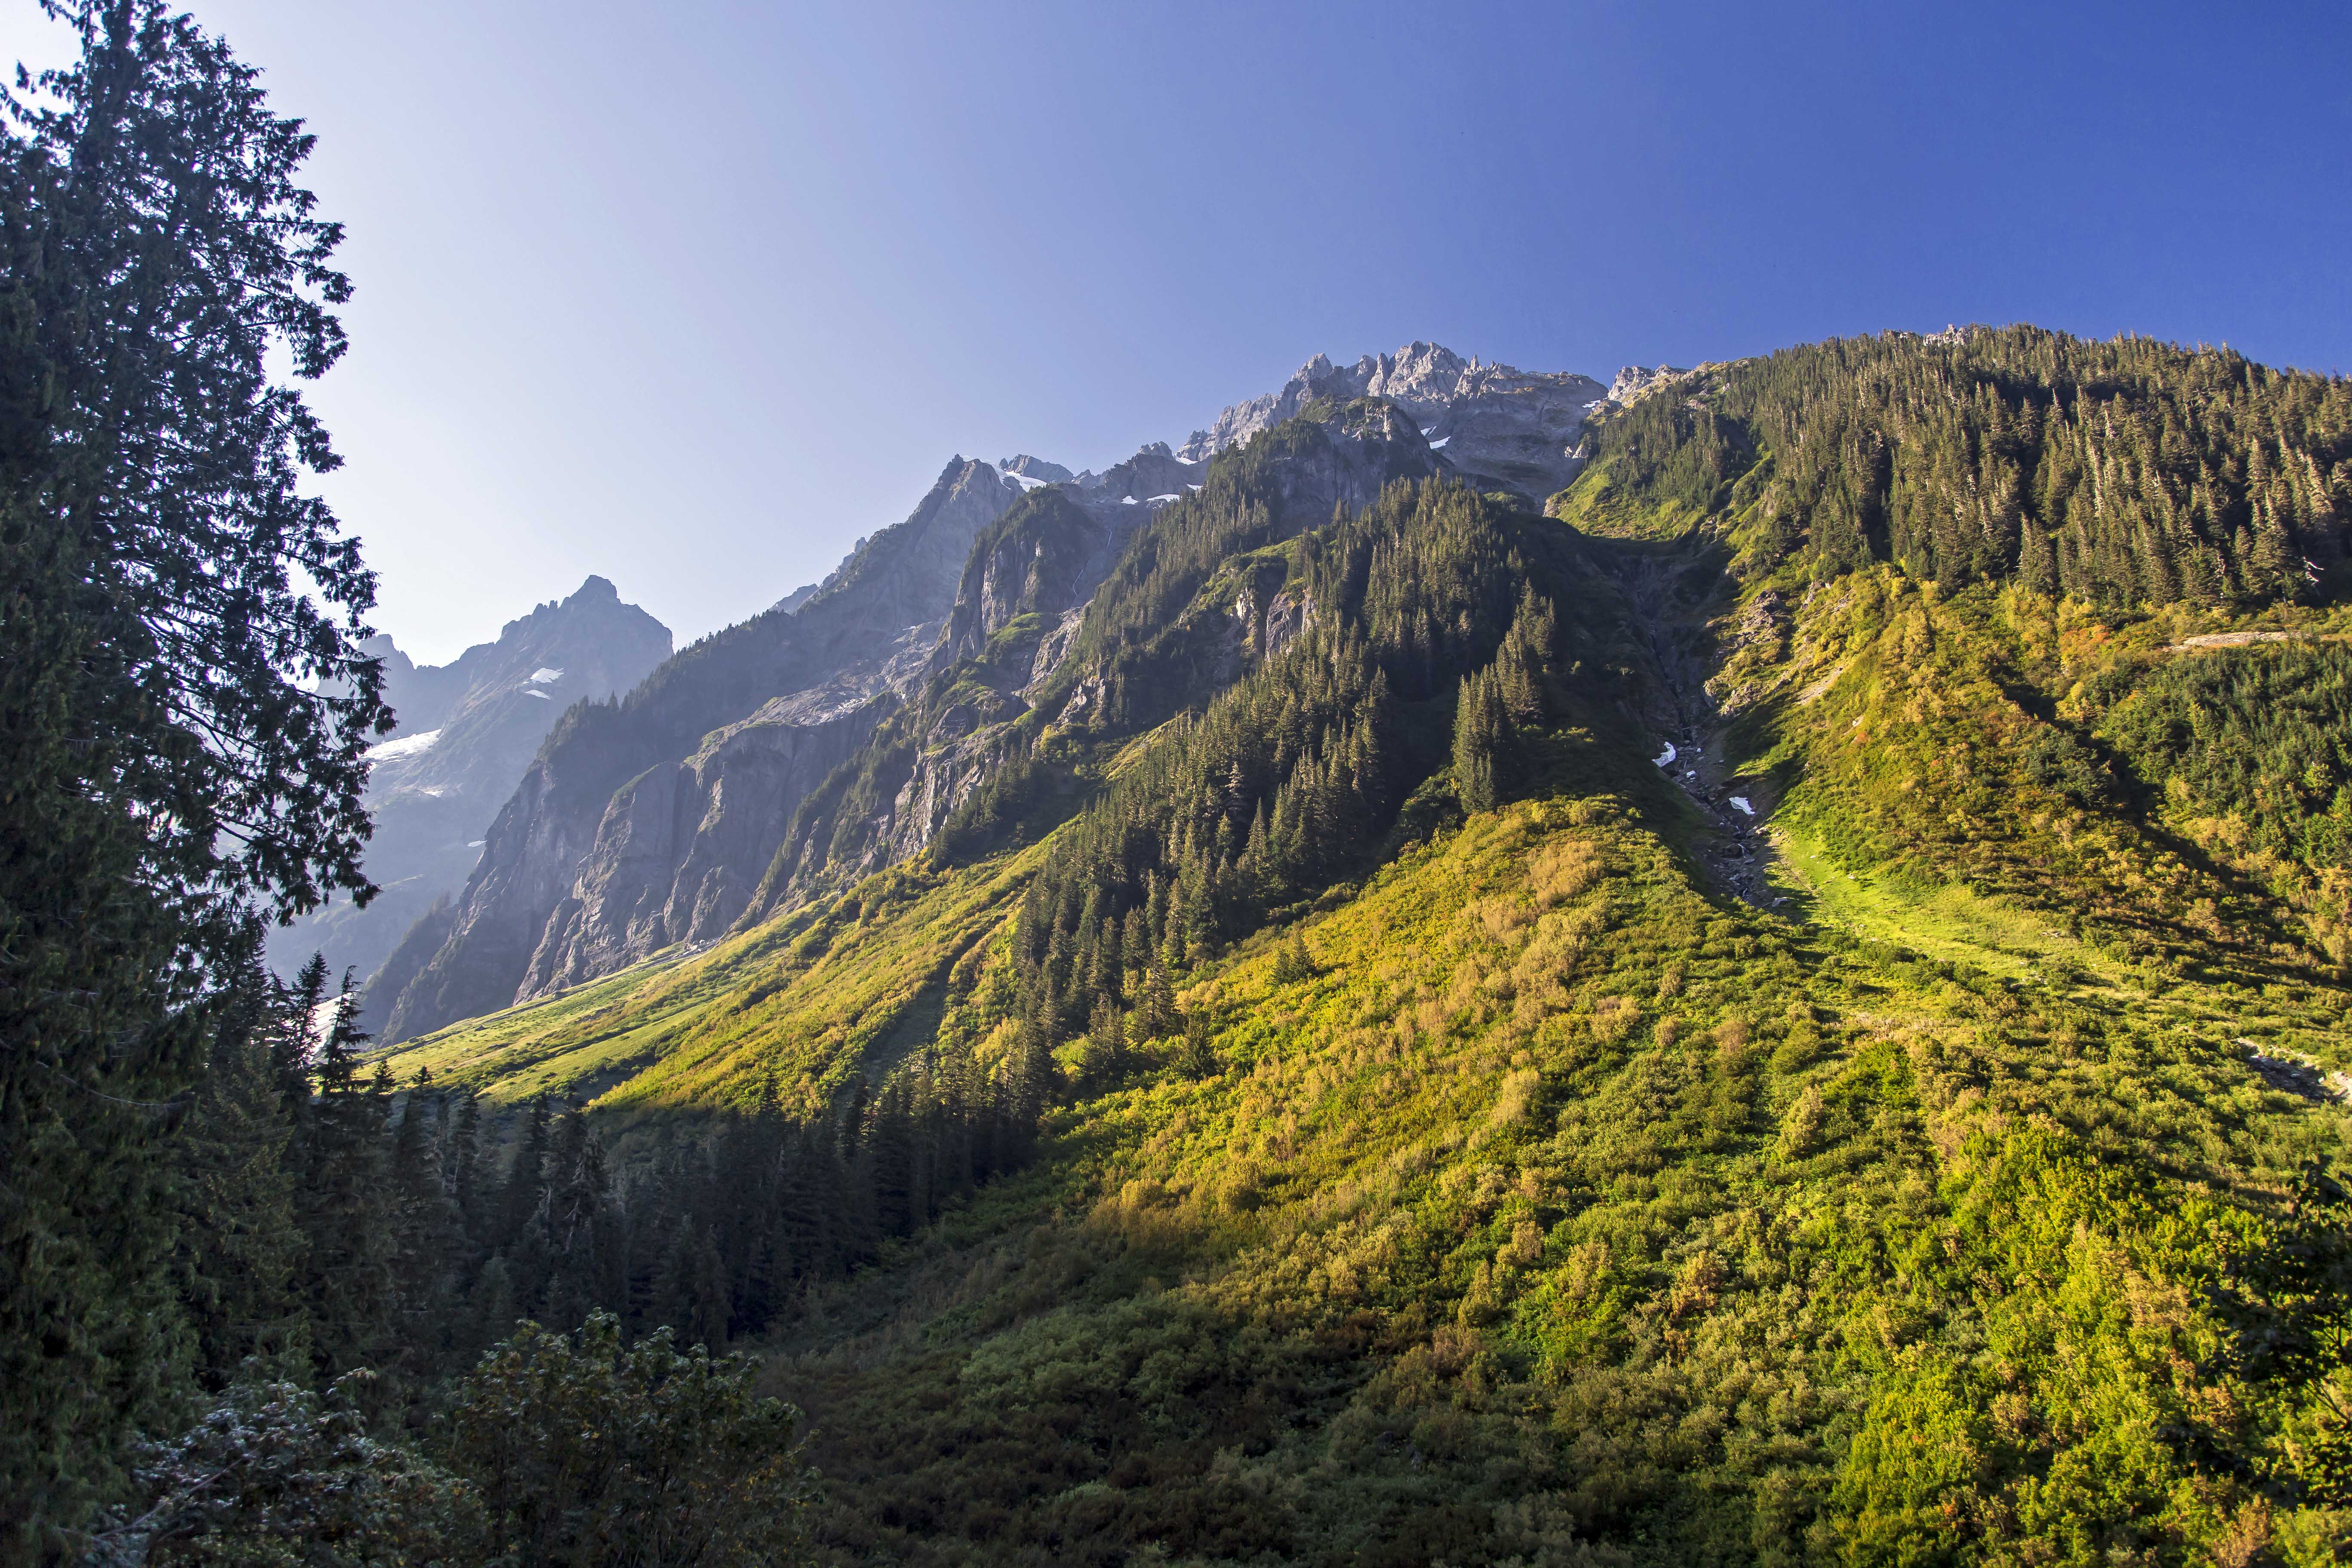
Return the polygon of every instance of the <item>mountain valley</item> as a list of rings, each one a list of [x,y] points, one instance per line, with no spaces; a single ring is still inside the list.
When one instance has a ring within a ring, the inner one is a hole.
[[[809,1413],[830,1494],[813,1528],[829,1562],[2042,1562],[2083,1543],[2137,1561],[2331,1560],[2350,1534],[2343,1187],[2352,843],[2352,623],[2339,604],[2352,521],[2352,393],[2218,352],[1979,328],[1832,342],[1691,371],[1546,380],[1423,350],[1328,368],[1097,480],[1035,461],[953,465],[908,523],[867,542],[793,622],[721,634],[550,737],[425,975],[481,974],[395,1025],[387,1066],[507,1125],[519,1184],[556,1183],[547,1108],[572,1102],[617,1168],[573,1244],[499,1250],[494,1316],[595,1302],[767,1353],[770,1383]],[[1442,356],[1467,401],[1436,416],[1374,390]],[[1481,399],[1569,399],[1592,392],[1572,426],[1492,412]],[[766,779],[740,826],[714,776]],[[487,943],[497,898],[522,917]]]

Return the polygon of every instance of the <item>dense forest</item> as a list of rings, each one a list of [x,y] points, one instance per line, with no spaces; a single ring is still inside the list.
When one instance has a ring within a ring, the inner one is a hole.
[[[2272,370],[2232,353],[2129,338],[2102,343],[2018,325],[1923,339],[1904,333],[1801,347],[1668,380],[1601,425],[1569,517],[1601,521],[1618,510],[1683,523],[1733,504],[1732,487],[1744,481],[1753,496],[1754,527],[1744,542],[1752,564],[1775,564],[1794,549],[1816,577],[1884,559],[1948,589],[1990,577],[2099,605],[2249,605],[2331,595],[2352,539],[2352,393],[2341,378]]]
[[[364,896],[364,747],[391,726],[378,663],[359,650],[374,579],[305,479],[339,461],[298,387],[340,358],[348,281],[331,263],[342,234],[293,180],[312,139],[268,106],[254,68],[159,3],[52,5],[81,38],[80,62],[9,95],[0,243],[0,1559],[11,1562],[772,1561],[805,1493],[790,1411],[751,1392],[750,1365],[678,1349],[541,1255],[594,1231],[594,1144],[577,1117],[547,1125],[548,1143],[477,1167],[466,1109],[362,1067],[348,995],[334,1002],[321,965],[288,988],[259,966],[261,922],[348,890]],[[696,1321],[690,1255],[640,1280],[661,1321]],[[517,1323],[542,1298],[576,1340]]]

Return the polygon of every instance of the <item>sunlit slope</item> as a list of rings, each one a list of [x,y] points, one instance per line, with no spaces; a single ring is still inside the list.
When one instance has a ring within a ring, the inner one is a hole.
[[[2352,654],[2328,638],[2342,612],[2293,611],[2237,619],[2183,609],[2105,614],[2013,588],[1942,595],[1884,571],[1847,576],[1779,611],[1781,628],[1734,657],[1714,684],[1734,711],[1724,731],[1734,766],[1776,810],[1793,868],[1829,900],[1825,916],[1881,919],[1833,886],[1851,877],[1913,907],[1923,942],[1949,922],[1979,927],[1981,942],[2025,962],[2050,953],[2158,989],[2192,976],[2256,989],[2336,973],[2344,951],[2335,865],[2347,813],[2333,773],[2343,768],[2344,713],[2301,711],[2246,695],[2283,680],[2340,710]],[[2195,647],[2221,626],[2288,626],[2296,641]],[[2268,743],[2226,732],[2242,721],[2273,731]],[[1760,620],[1753,595],[1726,620]],[[2189,707],[2177,726],[2144,715]],[[2331,752],[2323,767],[2301,752],[2305,742]],[[2184,688],[2220,689],[2184,704]]]
[[[847,894],[813,903],[700,954],[638,966],[562,996],[478,1019],[392,1048],[384,1057],[404,1079],[420,1068],[508,1104],[541,1094],[583,1098],[609,1111],[747,1109],[770,1098],[796,1116],[829,1109],[832,1096],[858,1071],[878,1075],[934,1035],[949,973],[1003,924],[1042,847],[943,873],[913,865],[872,877]]]
[[[1163,1541],[1172,1560],[1426,1561],[1795,1561],[1816,1554],[1929,1562],[1949,1531],[2021,1543],[2060,1528],[2182,1552],[2266,1512],[2265,1480],[2320,1475],[2346,1439],[2326,1392],[2290,1364],[2245,1354],[2243,1333],[2314,1333],[2342,1314],[2292,1248],[2327,1233],[2321,1205],[2292,1206],[2299,1170],[2344,1153],[2345,1110],[2270,1087],[2223,1021],[2187,1025],[2121,990],[2053,991],[1712,900],[1693,888],[1676,854],[1617,800],[1525,802],[1402,856],[1345,905],[1303,924],[1309,974],[1273,932],[1204,975],[1187,998],[1214,1016],[1220,1071],[1195,1079],[1160,1046],[1130,1082],[1056,1113],[1040,1162],[812,1304],[781,1381],[817,1420],[835,1546],[918,1562],[1111,1561],[1139,1542]],[[2279,1538],[2325,1541],[2343,1521],[2281,1513]]]

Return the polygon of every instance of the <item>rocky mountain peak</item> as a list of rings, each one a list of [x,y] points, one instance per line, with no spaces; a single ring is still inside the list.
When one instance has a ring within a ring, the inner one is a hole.
[[[385,635],[371,638],[363,647],[383,661],[386,699],[396,715],[397,727],[371,749],[368,803],[375,822],[365,867],[382,891],[364,910],[341,900],[270,937],[272,960],[289,970],[315,950],[326,953],[333,969],[373,973],[435,900],[462,889],[498,808],[558,719],[578,700],[607,699],[632,688],[672,651],[671,633],[646,610],[622,601],[610,579],[590,574],[575,592],[505,623],[496,640],[475,645],[446,665],[419,667]]]
[[[1073,482],[1076,476],[1064,466],[1026,454],[1000,459],[996,466],[1001,474],[1022,484],[1023,489],[1032,489],[1043,484]]]
[[[1651,371],[1637,365],[1627,365],[1620,369],[1608,390],[1607,396],[1610,402],[1622,405],[1628,404],[1662,384],[1688,374],[1687,370],[1682,370],[1662,363]]]
[[[1392,353],[1366,354],[1343,370],[1320,353],[1311,358],[1277,391],[1227,408],[1207,430],[1196,430],[1172,455],[1196,464],[1294,416],[1318,398],[1383,397],[1412,416],[1448,469],[1482,489],[1505,490],[1538,505],[1572,479],[1581,460],[1574,456],[1585,419],[1607,401],[1608,392],[1594,379],[1571,373],[1528,373],[1500,363],[1463,356],[1442,344],[1416,340]]]

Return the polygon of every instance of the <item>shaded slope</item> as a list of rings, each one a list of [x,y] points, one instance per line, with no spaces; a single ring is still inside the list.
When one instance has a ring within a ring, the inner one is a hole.
[[[755,872],[730,884],[727,855],[701,839],[703,827],[735,837],[770,832],[873,723],[867,706],[919,667],[949,607],[971,539],[1019,493],[986,463],[953,461],[908,520],[870,539],[799,609],[775,609],[685,648],[617,703],[583,704],[566,713],[497,819],[443,944],[386,1007],[388,1037],[402,1038],[499,1007],[597,967],[599,954],[637,958],[677,941],[716,934],[737,916]],[[748,774],[741,812],[721,826],[709,809],[730,768]],[[615,792],[653,769],[668,768],[662,787],[616,802]],[[765,857],[757,844],[743,852],[756,867]],[[800,705],[765,706],[812,690]]]

